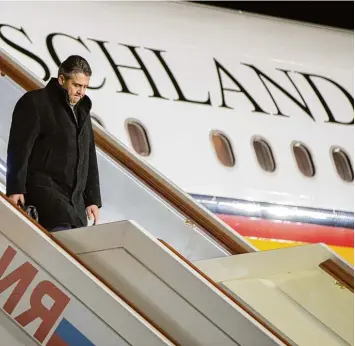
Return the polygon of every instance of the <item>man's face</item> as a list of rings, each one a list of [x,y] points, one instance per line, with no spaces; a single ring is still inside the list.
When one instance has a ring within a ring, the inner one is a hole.
[[[75,105],[85,94],[87,88],[89,84],[90,77],[82,73],[75,73],[77,74],[72,74],[70,78],[66,79],[63,75],[60,75],[58,79],[59,84],[65,89],[67,90],[69,96],[69,100],[72,105]]]

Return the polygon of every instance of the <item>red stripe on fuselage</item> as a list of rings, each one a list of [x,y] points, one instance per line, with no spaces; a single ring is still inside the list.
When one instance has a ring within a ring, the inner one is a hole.
[[[295,241],[307,243],[323,243],[330,245],[350,247],[354,248],[354,230],[352,229],[302,223],[297,223],[286,221],[278,221],[262,219],[255,219],[247,217],[231,215],[215,214],[221,219],[243,236],[261,238]]]

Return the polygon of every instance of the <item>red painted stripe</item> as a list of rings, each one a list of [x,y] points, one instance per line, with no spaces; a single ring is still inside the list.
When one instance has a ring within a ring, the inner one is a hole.
[[[286,221],[277,221],[262,219],[254,219],[246,217],[233,215],[215,214],[221,219],[243,236],[263,238],[296,241],[308,243],[324,243],[328,245],[354,247],[354,230],[352,229],[326,226],[292,222]]]
[[[55,332],[51,337],[46,345],[47,346],[68,346],[68,344],[61,339]]]

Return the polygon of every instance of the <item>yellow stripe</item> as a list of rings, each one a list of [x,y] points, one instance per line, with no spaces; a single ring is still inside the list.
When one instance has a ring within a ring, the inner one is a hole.
[[[256,248],[262,251],[295,246],[303,245],[306,243],[299,242],[285,241],[266,239],[259,239],[261,238],[256,239],[251,237],[245,237],[249,242],[253,244]],[[352,265],[354,265],[354,248],[338,246],[329,246],[331,249],[343,258]]]

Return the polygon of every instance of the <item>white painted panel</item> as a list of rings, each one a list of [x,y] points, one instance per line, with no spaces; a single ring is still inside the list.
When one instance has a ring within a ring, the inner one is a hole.
[[[291,339],[297,345],[304,346],[315,345],[319,346],[324,345],[328,346],[347,345],[342,338],[336,335],[323,325],[304,309],[300,308],[297,302],[295,302],[277,288],[270,279],[247,279],[239,281],[228,281],[223,284],[238,297],[248,304],[259,313],[262,317],[267,319]]]
[[[211,260],[199,261],[194,263],[197,267],[223,286],[227,287],[230,291],[256,311],[262,318],[266,318],[296,343],[300,345],[320,344],[318,345],[354,344],[353,332],[354,320],[354,296],[351,291],[337,283],[335,279],[320,268],[320,264],[330,259],[338,264],[352,276],[354,269],[321,243],[291,248],[274,250]]]
[[[110,282],[114,287],[118,287],[123,295],[133,302],[141,310],[147,313],[150,318],[154,321],[170,335],[182,345],[210,346],[217,345],[231,346],[236,344],[233,340],[196,309],[194,308],[193,304],[183,298],[171,287],[166,284],[132,255],[125,250],[119,250],[111,249],[98,252],[79,255],[82,260],[97,271],[105,278],[110,278]],[[104,267],[101,263],[105,263]]]
[[[345,261],[323,244],[310,244],[296,247],[279,249],[232,256],[208,260],[204,260],[193,262],[197,267],[218,282],[234,279],[260,277],[264,277],[284,273],[288,273],[294,271],[301,271],[313,269],[318,266],[323,262],[329,259],[333,260],[353,276],[354,272],[352,266]]]
[[[8,258],[5,254],[7,249],[13,250],[16,254],[8,266],[2,264],[2,268],[6,269],[2,278],[3,286],[6,279],[12,273],[19,269],[22,265],[26,265],[26,271],[20,276],[20,280],[17,286],[12,286],[0,293],[0,305],[6,312],[6,305],[11,299],[15,301],[15,297],[20,296],[20,299],[9,316],[14,320],[31,309],[40,316],[41,303],[47,309],[54,309],[55,304],[63,304],[62,312],[58,314],[48,322],[45,318],[37,318],[32,321],[29,317],[26,318],[29,322],[20,323],[27,334],[37,338],[40,343],[44,345],[48,343],[53,335],[58,333],[61,323],[68,323],[75,328],[94,344],[98,344],[104,342],[108,345],[120,345],[124,346],[129,344],[121,336],[116,333],[92,311],[81,302],[79,297],[76,297],[62,285],[53,279],[50,275],[34,262],[0,233],[0,251],[3,262]],[[25,286],[26,290],[21,294],[20,284],[25,285],[25,281],[30,275],[30,270],[35,270],[35,276],[31,280],[29,285]],[[50,329],[46,332],[41,332],[45,337],[40,340],[39,332],[42,324],[46,323]],[[35,297],[35,292],[44,292],[44,294],[40,304],[36,303]],[[98,295],[97,299],[101,299]]]
[[[1,342],[3,345],[20,346],[35,346],[39,344],[36,342],[19,326],[3,311],[1,309],[0,316],[0,332]]]
[[[334,279],[322,270],[319,269],[315,270],[296,273],[288,277],[284,274],[271,279],[277,286],[284,293],[312,315],[331,331],[342,338],[351,345],[354,345],[354,293],[336,283]]]

